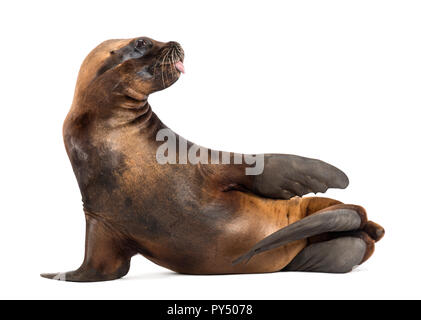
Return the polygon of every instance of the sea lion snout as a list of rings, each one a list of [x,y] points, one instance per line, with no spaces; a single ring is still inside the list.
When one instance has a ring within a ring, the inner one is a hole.
[[[184,67],[183,63],[184,59],[184,51],[180,44],[174,41],[170,41],[163,46],[160,53],[157,58],[157,66],[167,66],[171,68],[170,72],[176,71],[184,73]]]
[[[174,41],[169,41],[167,45],[174,50],[175,50],[175,54],[182,62],[184,59],[184,51],[182,47],[179,43]]]

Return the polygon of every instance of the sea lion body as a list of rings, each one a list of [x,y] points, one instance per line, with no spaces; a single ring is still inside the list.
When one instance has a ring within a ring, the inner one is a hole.
[[[235,190],[223,191],[230,181],[224,183],[203,165],[179,164],[163,166],[156,163],[156,151],[160,144],[155,139],[157,131],[165,127],[153,113],[148,123],[138,130],[137,126],[113,129],[100,137],[82,136],[77,143],[72,139],[71,147],[67,147],[70,158],[77,174],[86,212],[98,220],[106,219],[112,227],[134,240],[145,257],[172,270],[183,273],[194,273],[271,272],[281,270],[307,244],[304,239],[282,247],[270,253],[264,254],[249,264],[236,267],[232,265],[232,260],[266,236],[304,217],[311,198],[295,198],[287,200],[262,199],[252,194]],[[326,205],[339,203],[334,200],[313,197],[313,202],[326,202]],[[87,142],[92,148],[82,152]],[[86,166],[81,164],[86,160]]]
[[[160,265],[180,273],[197,274],[254,273],[280,271],[310,244],[312,238],[292,236],[293,240],[261,253],[256,249],[252,255],[260,253],[247,263],[232,264],[234,260],[246,252],[261,240],[291,225],[328,207],[349,215],[347,219],[357,219],[358,227],[363,209],[356,209],[357,215],[344,211],[338,200],[316,197],[300,198],[304,193],[324,191],[329,187],[345,187],[348,183],[346,176],[336,168],[316,160],[286,155],[265,156],[265,173],[255,177],[245,175],[244,170],[247,166],[242,164],[161,164],[157,162],[157,150],[162,143],[156,138],[159,131],[167,128],[152,111],[147,99],[150,93],[166,88],[178,79],[184,54],[177,42],[161,43],[148,38],[106,41],[90,53],[81,67],[72,107],[63,126],[64,143],[81,191],[87,225],[85,261],[78,270],[63,274],[43,275],[47,277],[75,281],[95,281],[116,279],[127,273],[131,257],[138,253]],[[322,235],[327,231],[346,231],[342,224],[341,228],[317,229]],[[329,177],[328,181],[321,181],[323,176]],[[304,235],[311,234],[306,231],[299,231]],[[176,134],[177,140],[183,139]]]

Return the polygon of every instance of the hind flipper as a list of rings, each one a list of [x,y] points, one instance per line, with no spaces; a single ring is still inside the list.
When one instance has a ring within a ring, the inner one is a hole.
[[[364,226],[364,231],[376,242],[377,242],[382,239],[385,233],[385,231],[383,227],[376,223],[372,221],[368,221],[365,227]]]
[[[357,237],[341,237],[332,240],[316,243],[309,246],[304,249],[291,261],[289,265],[284,268],[283,271],[298,271],[313,272],[336,273],[346,273],[351,271],[356,266],[362,263],[368,249],[366,243],[361,239]]]
[[[235,260],[233,264],[243,262],[247,263],[254,255],[273,249],[294,241],[307,238],[328,232],[348,231],[361,229],[367,224],[367,217],[364,209],[360,206],[339,204],[329,207],[302,219],[268,236],[255,245],[249,252]]]

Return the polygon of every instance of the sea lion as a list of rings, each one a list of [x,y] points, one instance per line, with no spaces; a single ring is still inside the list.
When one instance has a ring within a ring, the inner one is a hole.
[[[211,157],[215,152],[206,153],[205,161],[161,164],[158,160],[157,151],[162,145],[157,136],[161,130],[169,130],[152,111],[148,101],[148,95],[173,85],[184,71],[184,51],[178,42],[159,42],[146,37],[132,39],[105,41],[93,50],[84,61],[79,72],[73,103],[63,126],[64,143],[81,192],[86,221],[86,237],[85,258],[79,270],[64,273],[42,274],[43,277],[71,281],[100,281],[116,279],[127,274],[132,256],[139,253],[157,264],[177,272],[187,274],[217,274],[274,272],[284,270],[328,272],[346,272],[368,259],[373,252],[375,243],[385,234],[382,227],[368,220],[364,209],[360,206],[343,204],[336,200],[318,197],[301,197],[309,193],[324,192],[329,188],[346,188],[349,180],[342,171],[322,161],[291,155],[272,154],[263,156],[264,168],[262,174],[252,175],[245,174],[250,164],[238,162],[244,156],[228,153],[228,162],[214,164]],[[190,148],[196,146],[174,133],[176,140]],[[176,157],[179,161],[183,156],[178,148]]]

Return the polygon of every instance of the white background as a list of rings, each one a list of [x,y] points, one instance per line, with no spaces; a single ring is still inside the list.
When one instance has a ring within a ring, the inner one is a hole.
[[[395,298],[420,298],[420,167],[421,3],[417,1],[165,1],[2,1],[0,5],[1,59],[0,133],[1,147],[0,298],[61,298],[198,299]],[[297,154],[322,159],[344,170],[351,179],[347,190],[330,190],[326,195],[348,203],[362,204],[367,210],[370,218],[386,227],[386,236],[377,246],[374,256],[354,272],[343,275],[300,273],[216,276],[195,276],[179,275],[159,267],[140,256],[133,257],[131,271],[124,279],[110,282],[85,284],[59,282],[40,278],[38,273],[74,270],[82,263],[84,243],[84,220],[79,191],[62,142],[61,127],[71,103],[78,70],[83,58],[101,41],[112,38],[129,38],[145,35],[161,41],[175,40],[182,44],[186,53],[185,66],[187,72],[173,87],[149,97],[153,109],[168,126],[191,141],[211,148],[248,153],[272,152]]]

